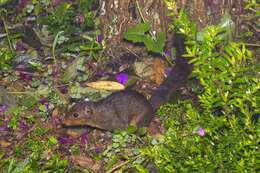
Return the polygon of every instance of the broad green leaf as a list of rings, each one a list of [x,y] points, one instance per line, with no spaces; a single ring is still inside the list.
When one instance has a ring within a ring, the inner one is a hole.
[[[24,94],[26,95],[23,95],[19,101],[20,104],[26,107],[31,107],[36,104],[37,104],[40,98],[39,95],[28,94]]]
[[[147,33],[150,29],[150,24],[148,23],[142,23],[135,26],[135,27],[130,29],[124,34],[124,38],[130,41],[137,42],[143,42],[148,50],[153,52],[163,54],[163,49],[165,45],[166,35],[165,33],[159,33],[158,37],[157,39],[153,38]]]
[[[148,22],[144,23],[141,23],[137,25],[133,28],[129,29],[124,35],[124,38],[130,41],[137,42],[144,42],[145,38],[146,40],[147,35],[145,33],[149,31],[150,29],[150,23],[146,23]]]
[[[75,60],[74,61],[65,71],[65,72],[61,79],[62,82],[66,83],[74,79],[77,75],[77,67],[81,64],[83,63],[84,59],[84,57],[80,57]]]
[[[2,6],[8,3],[10,0],[0,0],[0,6]]]
[[[155,40],[148,36],[146,38],[144,41],[144,43],[148,50],[153,52],[163,54],[163,49],[165,45],[166,34],[164,33],[159,33],[158,39],[156,40]]]
[[[5,105],[9,105],[7,106],[12,107],[16,105],[17,103],[17,97],[13,94],[8,93],[8,92],[4,87],[0,86],[0,104]]]

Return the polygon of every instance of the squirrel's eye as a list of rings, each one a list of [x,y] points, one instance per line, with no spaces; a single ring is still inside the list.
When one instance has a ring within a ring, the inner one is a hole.
[[[74,118],[75,117],[78,117],[80,115],[77,113],[73,113]]]

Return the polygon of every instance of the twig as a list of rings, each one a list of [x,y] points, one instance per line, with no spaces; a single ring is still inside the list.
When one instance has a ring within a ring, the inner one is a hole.
[[[138,11],[144,23],[145,21],[146,23],[146,21],[141,11],[140,6],[138,2],[138,0],[136,0],[136,3]]]
[[[108,171],[105,173],[111,173],[123,166],[128,164],[130,162],[137,159],[138,158],[142,156],[143,155],[138,155],[134,157],[133,160],[128,160],[124,162],[123,162],[120,164],[119,164]]]
[[[260,45],[259,44],[249,43],[245,43],[246,46],[256,47],[260,47]]]
[[[9,47],[12,52],[13,54],[14,52],[14,48],[11,41],[7,27],[6,23],[4,18],[2,18],[3,23],[7,38]]]
[[[136,0],[136,3],[138,11],[144,23],[146,22],[146,20],[143,15],[139,4],[138,1],[139,0]],[[149,34],[153,37],[153,33],[150,31],[149,30]]]
[[[23,94],[34,95],[36,93],[34,92],[28,92],[30,91],[24,92],[13,92],[11,91],[6,93],[13,94]]]

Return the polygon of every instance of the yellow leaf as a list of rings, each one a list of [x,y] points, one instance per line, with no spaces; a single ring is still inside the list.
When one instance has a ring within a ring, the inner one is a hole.
[[[125,86],[117,82],[111,81],[98,81],[94,82],[86,83],[86,85],[92,88],[99,90],[124,90],[125,88]]]
[[[153,66],[154,74],[154,79],[156,83],[156,84],[160,85],[165,79],[165,72],[166,66],[163,61],[164,60],[158,59],[160,58],[155,58]]]
[[[12,144],[9,142],[4,140],[0,140],[0,146],[4,148],[10,146]]]
[[[81,155],[83,156],[78,155],[80,156],[70,156],[70,160],[74,163],[82,167],[88,168],[94,171],[95,172],[97,172],[100,168],[101,167],[101,163],[100,161],[96,161],[86,156]]]

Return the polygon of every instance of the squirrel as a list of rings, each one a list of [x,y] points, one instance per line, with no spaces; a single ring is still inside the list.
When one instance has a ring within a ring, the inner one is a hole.
[[[185,40],[183,35],[176,35],[176,63],[175,65],[166,79],[159,87],[152,96],[150,100],[146,100],[145,96],[133,90],[125,90],[116,92],[105,98],[101,100],[96,102],[86,101],[84,100],[77,103],[70,108],[61,123],[66,126],[88,126],[96,128],[105,130],[112,131],[119,129],[126,129],[129,125],[133,125],[138,128],[148,126],[153,118],[156,110],[163,104],[169,101],[171,96],[181,87],[188,78],[192,70],[192,66],[189,64],[187,59],[181,57],[184,53],[185,46],[184,43]]]

